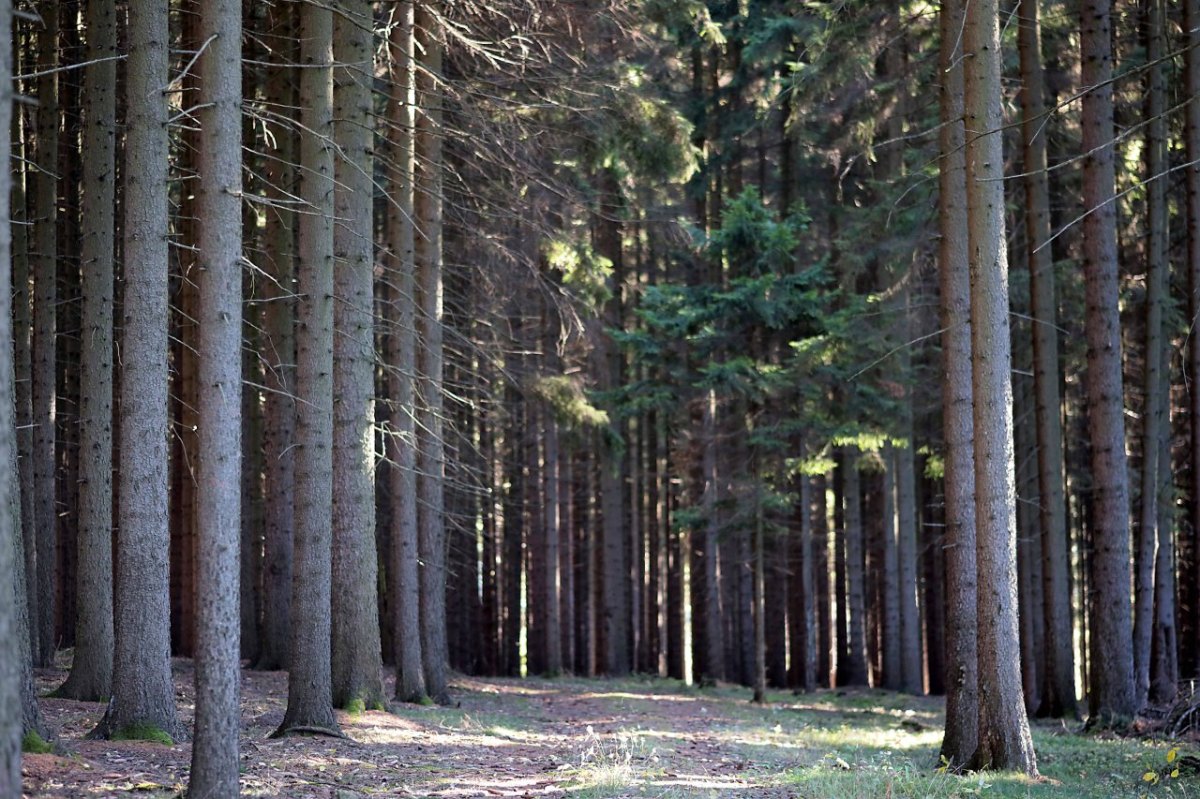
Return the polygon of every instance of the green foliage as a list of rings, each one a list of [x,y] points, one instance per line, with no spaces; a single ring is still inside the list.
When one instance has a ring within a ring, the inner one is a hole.
[[[532,385],[532,393],[545,401],[553,411],[558,422],[570,428],[593,427],[603,426],[609,424],[609,414],[593,405],[577,380],[567,375],[556,375],[537,378]]]
[[[119,728],[110,736],[112,740],[138,740],[158,743],[168,746],[173,746],[175,742],[168,733],[151,724],[145,723],[135,723]]]
[[[53,745],[43,739],[37,731],[31,730],[24,734],[22,741],[22,745],[21,752],[28,754],[47,754],[53,752]]]
[[[364,699],[360,697],[355,697],[348,701],[343,709],[349,714],[354,716],[363,714],[366,710],[366,703]]]
[[[608,286],[613,266],[612,261],[596,253],[590,243],[581,238],[569,238],[565,237],[547,239],[543,244],[543,256],[548,266],[560,272],[563,286],[580,302],[582,307],[595,312],[612,299],[612,293]]]

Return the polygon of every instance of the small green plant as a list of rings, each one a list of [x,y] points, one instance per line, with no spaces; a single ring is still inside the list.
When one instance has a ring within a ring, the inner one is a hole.
[[[151,724],[141,723],[136,723],[120,728],[111,736],[111,740],[121,741],[126,740],[138,740],[158,743],[168,746],[174,746],[174,741],[169,734]]]
[[[356,715],[360,715],[366,711],[366,705],[365,700],[360,697],[356,697],[348,701],[344,708],[345,712],[353,716]]]
[[[24,735],[22,739],[22,752],[29,754],[46,754],[53,752],[53,746],[39,735],[36,731],[31,730]]]

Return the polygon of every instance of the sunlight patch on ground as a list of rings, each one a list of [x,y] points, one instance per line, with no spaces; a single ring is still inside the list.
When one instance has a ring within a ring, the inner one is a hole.
[[[620,699],[644,701],[653,703],[666,702],[693,703],[699,701],[701,697],[673,694],[659,694],[633,693],[621,691],[594,691],[577,695],[579,699],[602,700]]]

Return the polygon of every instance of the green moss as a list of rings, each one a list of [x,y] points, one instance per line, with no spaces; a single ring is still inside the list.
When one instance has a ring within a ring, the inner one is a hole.
[[[376,711],[386,712],[388,708],[386,704],[383,700],[376,700],[370,707],[371,710]]]
[[[360,697],[356,697],[349,700],[346,704],[343,709],[351,715],[360,715],[366,711],[366,705],[365,700]]]
[[[169,734],[151,724],[143,723],[136,723],[128,725],[117,730],[111,735],[111,740],[138,740],[154,742],[173,747],[174,741]]]
[[[436,704],[432,698],[426,695],[423,695],[418,702],[419,705],[426,706],[433,706]]]
[[[36,731],[29,731],[23,736],[22,743],[22,752],[29,754],[44,754],[51,753],[53,749],[52,745],[41,737]]]

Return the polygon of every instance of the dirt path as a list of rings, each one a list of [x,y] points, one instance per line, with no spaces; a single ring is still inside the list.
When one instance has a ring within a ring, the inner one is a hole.
[[[821,755],[797,746],[782,725],[793,727],[786,700],[763,709],[748,705],[749,692],[730,688],[701,692],[670,681],[626,680],[457,679],[453,686],[454,708],[398,706],[392,711],[339,716],[349,741],[320,737],[266,738],[282,718],[286,696],[286,674],[245,672],[243,688],[243,795],[253,797],[328,797],[332,799],[378,796],[498,797],[576,796],[609,797],[794,796],[777,778],[786,769],[810,764]],[[172,796],[184,785],[190,750],[186,742],[170,747],[153,743],[88,741],[84,737],[102,713],[101,705],[43,698],[43,713],[60,736],[67,755],[34,755],[26,757],[25,782],[28,797]],[[191,724],[191,662],[175,661],[177,693],[184,721]],[[59,670],[39,673],[39,689],[49,691],[66,675]]]

